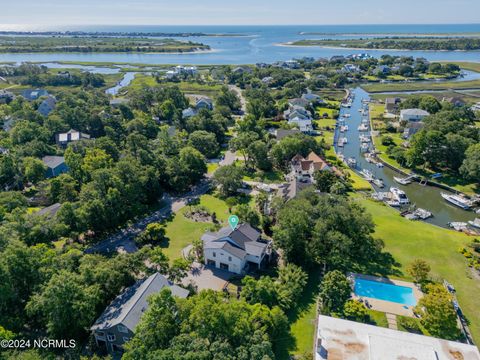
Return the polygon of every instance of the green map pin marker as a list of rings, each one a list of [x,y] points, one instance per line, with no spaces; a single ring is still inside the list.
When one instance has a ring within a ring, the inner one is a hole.
[[[239,220],[238,216],[234,215],[230,215],[232,216],[229,216],[228,221],[229,224],[233,231],[234,230],[235,230],[238,225],[239,221]]]

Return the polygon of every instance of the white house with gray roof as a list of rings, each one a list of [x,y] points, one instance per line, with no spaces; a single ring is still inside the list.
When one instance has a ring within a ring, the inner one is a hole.
[[[262,240],[260,232],[247,223],[241,223],[234,231],[229,227],[225,227],[215,233],[207,232],[202,236],[205,264],[211,266],[234,273],[241,274],[250,267],[262,268],[270,259],[271,251],[271,242]]]
[[[400,111],[400,120],[403,121],[409,121],[407,122],[416,121],[421,121],[426,117],[430,115],[430,113],[424,110],[420,109],[405,109]]]
[[[188,297],[189,291],[169,282],[166,277],[158,273],[155,273],[147,278],[139,281],[132,286],[128,288],[113,301],[96,321],[90,329],[93,333],[97,346],[104,348],[110,353],[122,352],[124,344],[130,340],[135,333],[135,329],[143,314],[148,309],[148,304],[147,300],[150,295],[156,294],[166,287],[170,288],[173,296],[184,298]]]

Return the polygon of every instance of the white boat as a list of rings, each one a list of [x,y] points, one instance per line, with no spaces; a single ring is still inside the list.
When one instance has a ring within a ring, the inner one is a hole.
[[[360,150],[363,152],[367,152],[369,149],[369,144],[367,143],[362,143],[360,147]]]
[[[431,212],[422,208],[417,208],[413,213],[414,215],[420,219],[424,220],[433,216]]]
[[[353,167],[355,167],[357,164],[357,162],[355,158],[351,157],[347,159],[347,164]]]
[[[366,143],[370,143],[371,141],[370,137],[365,135],[360,135],[359,138],[360,142]]]
[[[345,159],[344,155],[342,153],[338,153],[340,154],[337,154],[337,156],[340,161],[344,161]]]
[[[395,181],[400,184],[403,185],[407,185],[411,183],[411,182],[412,181],[407,178],[393,177],[394,181]]]
[[[382,188],[385,186],[382,180],[380,179],[374,179],[373,182],[377,187]]]
[[[339,147],[343,147],[344,145],[344,138],[340,138],[338,141],[338,145]]]
[[[383,168],[384,166],[385,165],[381,162],[377,162],[376,165],[378,168]]]
[[[471,201],[463,197],[464,196],[449,194],[445,193],[441,193],[442,198],[446,200],[448,202],[452,204],[465,210],[469,210],[470,209],[472,205]]]
[[[468,224],[464,222],[450,222],[446,224],[457,231],[462,231],[467,229]]]
[[[349,126],[347,125],[344,126],[346,132],[347,131],[349,130]]]
[[[347,113],[342,115],[344,116],[342,117],[349,118],[351,117],[351,114]]]
[[[346,144],[348,143],[348,140],[345,136],[343,139],[343,143]]]
[[[410,202],[404,191],[400,190],[400,189],[395,187],[391,187],[390,190],[391,193],[394,201],[398,201],[400,205],[406,205],[410,203]]]
[[[358,128],[357,127],[358,131],[368,131],[368,126],[364,124],[361,124]]]
[[[390,200],[385,202],[390,206],[395,207],[399,207],[401,205],[400,202],[399,202],[395,200]]]
[[[362,169],[364,170],[360,171],[360,175],[362,175],[367,181],[372,182],[374,179],[373,173],[370,170],[366,169]]]
[[[477,218],[473,221],[468,221],[469,224],[474,227],[479,228],[480,228],[480,218]]]

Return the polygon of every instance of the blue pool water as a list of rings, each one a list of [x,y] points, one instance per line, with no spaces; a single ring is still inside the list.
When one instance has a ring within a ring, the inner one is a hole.
[[[381,300],[388,301],[411,306],[416,306],[416,300],[412,288],[374,281],[356,278],[355,281],[354,291],[357,296],[373,298]]]

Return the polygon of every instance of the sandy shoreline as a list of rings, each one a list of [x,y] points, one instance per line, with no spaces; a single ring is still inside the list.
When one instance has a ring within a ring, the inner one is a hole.
[[[381,48],[370,48],[350,47],[332,46],[312,44],[313,45],[296,45],[292,42],[285,43],[280,43],[274,44],[275,46],[290,47],[294,48],[297,47],[302,47],[306,48],[313,47],[329,49],[333,49],[340,50],[338,49],[349,50],[374,51],[386,51],[384,52],[393,51],[406,51],[436,52],[479,52],[480,54],[480,50],[421,50],[403,49]]]

